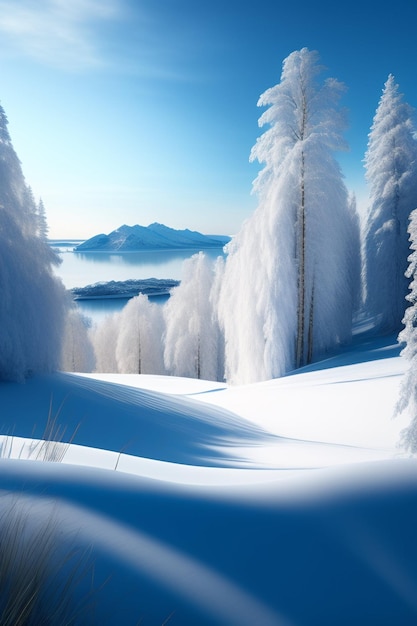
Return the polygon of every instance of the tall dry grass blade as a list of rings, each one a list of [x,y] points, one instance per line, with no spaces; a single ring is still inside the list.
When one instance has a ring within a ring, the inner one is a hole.
[[[65,553],[62,548],[57,527],[57,521],[52,517],[45,523],[34,523],[30,507],[20,505],[18,497],[11,504],[7,498],[7,507],[0,515],[0,626],[70,626],[95,623],[91,620],[96,592],[91,585],[88,594],[80,594],[77,590],[83,581],[94,580],[93,569],[90,550],[71,549]]]

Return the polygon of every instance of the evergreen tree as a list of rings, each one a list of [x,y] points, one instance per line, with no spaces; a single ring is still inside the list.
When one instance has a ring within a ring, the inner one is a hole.
[[[408,246],[407,227],[410,213],[417,205],[417,145],[411,107],[405,103],[391,74],[385,85],[371,128],[365,162],[367,179],[370,185],[370,197],[371,203],[365,228],[364,243],[364,258],[365,262],[364,283],[365,305],[367,312],[375,318],[376,329],[387,332],[398,330],[403,316],[408,285],[405,273],[407,268]]]
[[[12,145],[7,126],[7,120],[4,110],[0,107],[0,315],[0,379],[21,380],[34,372],[49,371],[58,368],[61,354],[61,342],[66,304],[66,295],[62,284],[53,274],[52,264],[58,262],[58,258],[51,250],[44,232],[39,232],[37,211],[32,192],[25,182],[20,163]]]
[[[351,337],[352,311],[359,279],[352,260],[360,255],[358,234],[353,205],[349,201],[340,168],[333,156],[334,150],[346,148],[341,134],[345,126],[344,114],[338,106],[343,87],[336,79],[318,80],[323,68],[318,66],[318,54],[305,48],[291,54],[284,62],[280,83],[263,94],[257,104],[270,106],[259,119],[260,126],[268,124],[269,128],[258,140],[251,153],[251,159],[266,164],[254,183],[254,190],[259,196],[259,206],[229,246],[219,304],[219,316],[224,330],[226,346],[226,377],[229,382],[245,383],[277,377],[292,369],[310,362]]]
[[[403,431],[401,443],[405,449],[413,453],[417,453],[417,208],[411,212],[409,227],[408,231],[410,236],[412,254],[408,258],[409,264],[406,274],[406,278],[411,279],[409,288],[411,292],[407,294],[406,299],[412,304],[406,308],[403,323],[405,327],[400,333],[398,337],[398,342],[406,344],[400,355],[408,360],[409,366],[403,378],[400,392],[400,396],[396,408],[396,414],[402,413],[408,407],[411,417],[410,425]]]
[[[48,227],[46,217],[46,213],[43,201],[44,200],[40,199],[37,208],[37,231],[39,236],[44,240],[46,240],[48,236]]]

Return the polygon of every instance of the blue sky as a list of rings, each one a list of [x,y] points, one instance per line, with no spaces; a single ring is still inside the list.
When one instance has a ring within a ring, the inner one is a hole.
[[[235,233],[257,204],[250,190],[260,164],[249,164],[249,152],[261,132],[257,122],[262,110],[257,107],[258,95],[279,81],[284,57],[303,46],[317,50],[329,73],[349,87],[341,103],[349,110],[349,128],[345,135],[351,150],[338,156],[349,187],[364,207],[363,158],[372,119],[388,74],[393,73],[407,102],[417,108],[417,38],[415,34],[417,3],[413,0],[398,0],[385,8],[379,1],[361,0],[343,4],[328,0],[290,2],[227,0],[198,3],[193,0],[0,0],[0,101],[8,117],[13,144],[22,163],[24,174],[36,197],[44,198],[51,237],[88,237],[99,232],[109,232],[123,223],[147,225],[155,220],[176,228],[189,228],[208,233]]]

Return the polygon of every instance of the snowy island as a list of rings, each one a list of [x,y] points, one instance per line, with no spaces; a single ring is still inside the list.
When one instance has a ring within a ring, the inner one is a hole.
[[[75,300],[114,298],[131,298],[141,293],[149,296],[164,295],[169,294],[171,289],[179,285],[180,281],[172,279],[162,279],[151,278],[147,279],[131,279],[124,281],[118,281],[100,282],[82,287],[73,288],[71,291]]]
[[[74,248],[75,252],[99,251],[112,252],[124,252],[146,250],[193,249],[198,250],[223,247],[230,241],[231,237],[220,235],[206,235],[188,229],[182,230],[177,230],[158,223],[153,223],[146,227],[138,225],[133,226],[123,225],[108,234],[97,234]]]

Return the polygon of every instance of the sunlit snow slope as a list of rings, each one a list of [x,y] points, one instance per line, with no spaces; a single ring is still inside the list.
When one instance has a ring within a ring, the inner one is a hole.
[[[32,378],[24,384],[0,383],[0,398],[3,451],[22,458],[0,460],[1,512],[13,507],[24,511],[34,525],[54,518],[62,546],[89,547],[95,575],[88,579],[95,589],[94,617],[87,618],[88,624],[159,625],[169,618],[169,625],[322,625],[416,624],[417,618],[417,461],[402,458],[396,444],[406,418],[391,419],[404,366],[395,345],[387,340],[376,340],[311,368],[275,381],[233,388],[210,382],[148,376],[72,375],[64,373]],[[60,464],[23,460],[31,451],[29,439],[41,437],[50,408],[54,428],[66,427],[59,439],[73,442]],[[87,583],[85,579],[75,593],[81,595]]]

